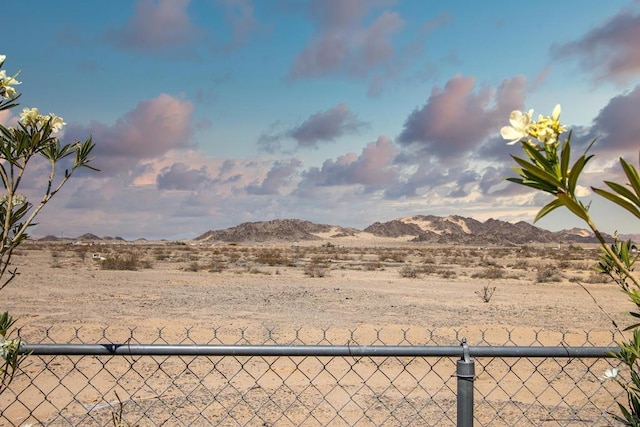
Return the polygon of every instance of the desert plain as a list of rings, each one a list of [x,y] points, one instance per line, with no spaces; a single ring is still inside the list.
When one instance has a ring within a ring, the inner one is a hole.
[[[21,273],[3,290],[6,309],[16,318],[21,337],[29,343],[251,344],[458,345],[463,337],[472,345],[607,346],[620,337],[613,323],[622,328],[629,323],[631,306],[624,294],[607,278],[593,271],[599,253],[596,246],[546,245],[495,247],[431,245],[386,238],[371,241],[346,237],[299,242],[271,242],[234,244],[191,241],[28,241],[15,254],[11,264]],[[452,381],[453,364],[426,360],[344,361],[346,372],[362,372],[368,388],[363,389],[361,377],[343,377],[322,368],[295,381],[302,368],[285,358],[265,364],[264,359],[251,359],[242,369],[260,369],[255,377],[238,375],[237,363],[225,374],[225,361],[215,362],[215,372],[205,358],[200,382],[220,371],[222,378],[201,396],[193,391],[194,377],[187,372],[182,359],[137,360],[119,359],[107,362],[122,378],[101,374],[102,359],[60,359],[33,361],[15,384],[17,397],[3,395],[1,425],[109,425],[114,415],[124,411],[124,417],[142,425],[156,424],[145,416],[158,401],[168,425],[188,422],[227,425],[295,425],[302,421],[311,425],[349,425],[374,422],[383,425],[414,425],[414,406],[423,407],[419,416],[430,425],[450,424],[455,401],[448,393],[436,404],[431,396],[419,405],[408,397],[417,391],[411,388],[394,399],[392,415],[377,403],[388,396],[373,393],[377,388],[392,393],[417,381],[424,387],[440,387]],[[587,425],[607,419],[601,408],[613,408],[612,391],[604,392],[597,375],[610,365],[606,360],[594,365],[550,360],[534,364],[492,364],[479,370],[475,388],[484,399],[475,417],[493,425]],[[397,364],[401,372],[412,372],[408,384],[398,379],[393,388],[374,374],[388,363]],[[366,398],[344,393],[330,408],[323,406],[335,391],[336,377],[345,390],[365,391]],[[318,403],[306,402],[309,378],[315,390],[328,393]],[[366,399],[367,415],[350,409],[353,400]],[[286,394],[285,415],[269,406]],[[186,392],[187,398],[174,402],[167,391]],[[590,391],[577,390],[572,371]],[[229,381],[238,393],[225,401]],[[151,394],[146,391],[156,380],[163,381]],[[191,361],[188,368],[197,371],[200,362]],[[583,409],[580,415],[571,411],[572,404]],[[68,374],[81,370],[77,363],[89,374]],[[220,390],[212,404],[210,392]],[[316,369],[312,361],[303,368]],[[406,415],[404,405],[413,405]]]
[[[356,240],[346,238],[293,243],[281,242],[254,244],[199,244],[194,241],[179,242],[115,241],[83,242],[29,242],[21,247],[12,260],[20,273],[3,291],[6,308],[19,320],[17,324],[27,336],[35,330],[126,328],[153,332],[160,328],[178,331],[188,328],[242,330],[271,329],[275,330],[322,329],[340,330],[394,328],[451,329],[565,331],[614,331],[613,321],[623,327],[630,319],[627,313],[632,307],[618,287],[607,278],[592,271],[599,254],[597,247],[565,245],[490,247],[431,246],[405,242],[398,239]]]

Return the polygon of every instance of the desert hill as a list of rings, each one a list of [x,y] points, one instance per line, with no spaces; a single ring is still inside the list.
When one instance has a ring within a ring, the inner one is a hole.
[[[359,230],[322,224],[318,224],[307,221],[295,219],[285,219],[281,220],[276,220],[244,223],[237,226],[221,230],[215,230],[209,231],[198,237],[194,240],[203,241],[243,242],[288,241],[294,242],[299,241],[318,240],[324,238],[323,236],[327,234],[337,237],[352,235],[360,232]]]
[[[396,241],[417,242],[440,244],[503,245],[516,245],[536,243],[596,243],[596,239],[589,231],[582,229],[575,229],[552,232],[532,225],[523,221],[515,223],[492,219],[482,222],[475,219],[455,215],[443,217],[428,215],[419,215],[411,217],[400,218],[385,222],[376,222],[362,230],[331,225],[314,223],[296,219],[287,219],[244,223],[227,229],[209,231],[194,239],[201,242],[227,242],[231,243],[250,242],[289,242],[349,238],[357,238],[392,239]]]

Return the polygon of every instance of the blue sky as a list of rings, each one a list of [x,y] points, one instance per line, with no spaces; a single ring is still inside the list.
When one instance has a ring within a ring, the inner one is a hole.
[[[563,122],[574,129],[578,147],[597,135],[596,160],[585,176],[584,189],[608,179],[619,179],[618,157],[637,162],[640,144],[640,1],[570,1],[506,2],[354,0],[153,0],[94,2],[67,0],[50,7],[34,0],[3,5],[5,41],[6,72],[20,71],[21,107],[33,107],[65,117],[64,141],[94,137],[97,173],[80,173],[45,209],[33,234],[74,236],[87,232],[129,238],[186,238],[244,222],[286,218],[362,228],[374,222],[421,214],[469,216],[481,220],[531,221],[547,198],[505,181],[518,147],[507,147],[498,134],[513,109],[531,109],[548,115],[557,102],[563,106]],[[592,213],[606,232],[640,233],[638,219],[610,207],[585,190],[585,200],[593,199]],[[557,211],[537,224],[552,230],[584,226],[569,215]],[[10,124],[20,110],[2,113],[0,120]],[[37,194],[36,178],[24,190],[29,194]]]

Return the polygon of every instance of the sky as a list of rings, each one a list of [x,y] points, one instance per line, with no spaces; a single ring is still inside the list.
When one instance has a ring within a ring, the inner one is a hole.
[[[63,143],[93,137],[96,172],[79,170],[40,214],[32,235],[76,236],[86,233],[130,239],[185,239],[245,222],[292,218],[361,229],[373,223],[417,215],[459,215],[480,220],[531,221],[549,197],[505,181],[514,163],[510,155],[521,155],[519,145],[507,146],[499,134],[514,109],[549,115],[556,104],[562,104],[562,122],[573,131],[573,145],[578,155],[593,138],[598,138],[590,152],[595,155],[579,185],[597,223],[604,232],[640,233],[640,221],[590,192],[590,186],[603,187],[602,180],[622,180],[619,157],[638,165],[640,149],[640,1],[596,0],[513,2],[351,0],[115,0],[104,2],[69,0],[54,3],[28,0],[3,4],[4,68],[10,76],[19,71],[20,107],[0,113],[0,122],[10,126],[23,108],[32,107],[64,117]],[[555,211],[535,224],[552,231],[586,226],[567,212]],[[38,162],[21,190],[31,198],[42,193],[44,168]]]

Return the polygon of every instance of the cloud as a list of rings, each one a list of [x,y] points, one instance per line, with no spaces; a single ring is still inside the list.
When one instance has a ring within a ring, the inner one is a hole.
[[[356,115],[350,111],[346,104],[341,103],[324,112],[318,112],[312,115],[301,124],[290,131],[290,136],[297,142],[299,147],[316,147],[319,142],[332,141],[341,136],[347,133],[354,133],[364,126],[364,123],[358,120]]]
[[[235,50],[246,45],[252,33],[261,27],[255,17],[254,12],[254,7],[252,1],[248,0],[217,0],[224,8],[227,21],[231,27],[231,38],[224,48],[227,51]]]
[[[598,151],[602,151],[604,155],[610,154],[615,151],[618,158],[620,151],[634,153],[637,155],[637,150],[640,145],[639,141],[640,129],[640,120],[638,120],[638,111],[640,111],[640,84],[631,91],[612,98],[606,106],[601,109],[594,121],[589,134],[600,137],[595,147]]]
[[[288,75],[291,80],[325,75],[331,73],[344,73],[357,76],[367,75],[370,69],[390,59],[394,53],[392,37],[404,27],[404,22],[398,13],[385,10],[370,21],[368,25],[362,22],[369,11],[385,3],[365,0],[344,1],[340,0],[312,0],[309,4],[308,14],[316,26],[316,31],[309,42],[296,57]]]
[[[180,162],[176,162],[169,167],[163,168],[157,176],[157,185],[158,189],[179,190],[195,190],[203,184],[211,180],[208,175],[206,167],[204,166],[198,169],[189,168],[185,163]]]
[[[407,118],[397,142],[403,146],[417,149],[417,153],[422,157],[436,157],[442,160],[455,161],[465,156],[483,142],[488,136],[497,131],[512,110],[521,109],[524,101],[526,80],[520,76],[505,80],[497,89],[485,87],[475,91],[475,78],[471,77],[456,76],[449,80],[443,89],[436,87],[423,107],[415,109]]]
[[[247,186],[246,190],[249,194],[262,195],[275,195],[280,194],[280,190],[285,186],[290,183],[295,176],[298,169],[303,163],[297,159],[292,159],[288,161],[276,161],[260,185],[252,184]]]
[[[107,39],[120,49],[134,51],[156,51],[166,49],[174,49],[187,46],[202,37],[204,30],[196,26],[191,22],[187,12],[190,0],[138,0],[133,14],[124,24],[121,28],[112,29],[107,32]]]
[[[551,50],[552,57],[557,60],[566,60],[577,59],[582,69],[588,72],[595,72],[595,80],[608,80],[618,83],[627,83],[636,78],[640,75],[640,19],[640,13],[634,13],[630,10],[625,9],[610,19],[601,26],[593,29],[577,40],[564,44],[553,46]]]
[[[262,150],[272,153],[281,149],[283,139],[292,139],[296,142],[297,148],[317,148],[320,143],[327,142],[331,142],[344,135],[356,133],[361,129],[366,126],[366,123],[359,120],[356,114],[352,112],[346,104],[341,103],[325,111],[320,111],[313,114],[299,125],[287,130],[279,132],[274,131],[280,123],[274,123],[271,127],[270,131],[262,134],[259,139],[258,144]]]
[[[353,152],[339,157],[335,160],[329,159],[324,162],[321,168],[313,167],[303,173],[303,179],[296,190],[297,195],[315,187],[360,185],[364,187],[366,192],[382,188],[393,183],[397,178],[397,171],[393,166],[393,161],[398,149],[388,137],[381,136],[374,142],[368,144],[359,156]]]
[[[95,166],[101,169],[105,174],[130,171],[142,160],[153,159],[175,149],[184,149],[190,147],[190,135],[192,130],[191,119],[193,107],[191,102],[181,100],[162,93],[154,99],[142,101],[132,110],[119,119],[112,125],[107,125],[94,121],[89,127],[70,125],[66,132],[66,136],[83,141],[88,135],[92,135],[95,145],[94,154],[96,158]]]

